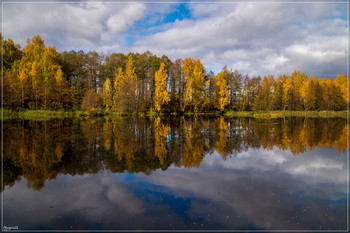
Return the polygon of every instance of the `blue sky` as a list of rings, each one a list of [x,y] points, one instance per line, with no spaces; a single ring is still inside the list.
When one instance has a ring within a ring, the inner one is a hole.
[[[313,74],[318,77],[333,77],[342,72],[347,74],[348,44],[348,27],[347,2],[249,2],[180,2],[104,2],[44,2],[36,3],[3,1],[3,34],[5,38],[11,38],[24,48],[26,39],[39,33],[49,46],[55,45],[58,51],[71,50],[97,51],[106,53],[119,52],[125,53],[150,51],[159,56],[166,55],[172,60],[189,57],[200,58],[207,70],[219,71],[225,65],[244,74],[257,75],[272,75],[291,74],[296,68],[310,75]]]

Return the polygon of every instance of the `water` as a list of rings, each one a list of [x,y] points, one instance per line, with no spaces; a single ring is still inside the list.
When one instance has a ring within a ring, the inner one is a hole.
[[[129,118],[113,119],[109,118],[53,120],[40,121],[12,119],[3,121],[4,136],[3,163],[4,167],[3,212],[4,227],[21,230],[126,230],[130,229],[163,230],[262,230],[347,230],[347,210],[347,151],[347,134],[349,125],[345,119],[286,118],[269,120],[248,118],[177,118],[133,119]]]

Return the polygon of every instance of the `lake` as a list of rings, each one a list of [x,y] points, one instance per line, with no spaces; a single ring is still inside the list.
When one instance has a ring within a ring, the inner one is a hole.
[[[348,149],[347,140],[349,125],[346,119],[336,118],[313,118],[291,117],[270,119],[207,117],[154,117],[150,118],[104,118],[37,120],[7,119],[3,121],[3,181],[5,186],[2,190],[3,198],[3,227],[14,230],[198,230],[348,230]]]

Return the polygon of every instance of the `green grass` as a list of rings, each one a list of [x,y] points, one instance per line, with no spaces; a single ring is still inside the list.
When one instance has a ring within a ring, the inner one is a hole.
[[[136,116],[140,117],[151,116],[160,116],[169,115],[174,116],[183,115],[187,116],[202,115],[208,115],[217,116],[221,115],[222,112],[214,111],[207,113],[201,113],[187,112],[181,113],[171,112],[173,113],[156,112],[150,111],[146,113],[130,114],[120,112],[116,111],[109,111],[101,109],[97,109],[92,111],[80,111],[82,110],[75,111],[53,110],[26,110],[16,111],[5,109],[3,109],[3,115],[4,119],[16,117],[22,117],[30,119],[55,118],[87,117],[95,117],[104,116],[108,117],[131,116]],[[326,118],[335,117],[348,118],[347,110],[342,111],[268,111],[264,112],[242,111],[228,111],[223,114],[227,117],[250,117],[267,119],[271,118],[292,117],[292,116],[299,117],[321,117]]]
[[[237,117],[252,117],[254,116],[254,112],[252,111],[226,111],[224,115],[228,116],[232,117],[230,116]]]
[[[225,113],[225,115],[230,117],[234,116],[243,117],[266,118],[271,118],[292,117],[321,117],[326,118],[337,117],[346,118],[348,117],[347,113],[347,109],[342,111],[275,111],[257,112],[241,111],[237,112],[231,111]]]

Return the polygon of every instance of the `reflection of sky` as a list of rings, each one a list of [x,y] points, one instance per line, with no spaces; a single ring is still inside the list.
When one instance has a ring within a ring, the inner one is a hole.
[[[22,181],[4,191],[4,226],[18,226],[20,230],[29,229],[277,229],[309,229],[313,230],[336,229],[346,229],[347,175],[347,156],[330,149],[318,149],[295,157],[288,151],[273,150],[267,151],[261,149],[248,151],[223,161],[218,154],[207,155],[199,168],[184,169],[172,166],[166,171],[158,170],[147,176],[141,173],[135,174],[119,174],[103,173],[96,175],[75,176],[59,175],[56,180],[46,182],[45,187],[39,192],[26,188],[26,181]]]

